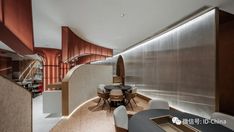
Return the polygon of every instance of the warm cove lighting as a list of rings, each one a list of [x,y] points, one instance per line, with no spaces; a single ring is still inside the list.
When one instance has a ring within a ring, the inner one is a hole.
[[[68,119],[78,110],[87,103],[98,98],[99,97],[96,97],[92,98],[84,102],[75,109],[67,116],[63,116],[62,118]]]
[[[135,50],[139,48],[144,48],[142,47],[149,44],[153,44],[154,42],[164,38],[167,37],[167,36],[180,31],[197,23],[201,21],[202,20],[206,19],[206,18],[211,16],[215,14],[215,9],[211,8],[213,9],[208,9],[209,11],[199,16],[195,16],[195,17],[190,19],[190,20],[184,22],[175,27],[165,31],[157,35],[149,40],[146,41],[138,44],[138,45],[135,46],[120,53],[106,59],[107,60],[111,59],[120,55],[123,55]],[[104,62],[102,61],[96,61],[97,63],[100,62]]]

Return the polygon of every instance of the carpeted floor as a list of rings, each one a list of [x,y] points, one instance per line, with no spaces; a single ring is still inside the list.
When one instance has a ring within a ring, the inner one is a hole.
[[[63,118],[56,126],[52,128],[51,132],[115,132],[113,117],[113,112],[114,108],[110,111],[109,107],[107,104],[103,110],[100,103],[98,107],[97,104],[98,99],[97,99],[90,101],[81,107],[77,110],[68,118]],[[148,102],[138,97],[135,98],[137,105],[135,105],[133,101],[132,103],[133,107],[133,112],[130,106],[127,106],[128,113],[134,114],[135,113],[144,110],[147,106]]]

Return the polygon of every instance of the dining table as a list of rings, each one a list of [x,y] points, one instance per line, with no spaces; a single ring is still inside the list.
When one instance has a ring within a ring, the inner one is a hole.
[[[128,85],[107,85],[103,87],[105,88],[104,89],[107,91],[110,91],[114,89],[119,89],[123,91],[123,93],[124,93],[129,90],[131,90],[132,87]]]
[[[124,97],[125,97],[126,92],[132,89],[132,87],[128,85],[106,85],[105,87],[104,85],[104,89],[107,90],[105,91],[109,93],[111,90],[118,89],[122,90]],[[117,107],[121,105],[126,105],[125,100],[118,102],[117,103],[112,101],[110,102],[110,106],[113,107]]]
[[[160,117],[167,116],[175,117],[179,120],[182,121],[186,120],[187,121],[191,120],[194,122],[186,122],[190,124],[187,125],[189,125],[197,130],[196,132],[233,132],[232,130],[220,124],[215,123],[208,119],[202,117],[187,113],[175,110],[154,109],[150,109],[148,110],[144,110],[140,112],[137,113],[130,118],[128,125],[128,131],[131,132],[164,132],[166,131],[159,126],[161,125],[159,125],[152,120],[152,119]]]

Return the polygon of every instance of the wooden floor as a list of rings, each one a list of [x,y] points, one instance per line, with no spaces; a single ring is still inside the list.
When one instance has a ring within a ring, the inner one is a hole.
[[[97,103],[98,99],[97,99],[90,101],[81,107],[76,111],[73,113],[71,117],[67,119],[63,118],[55,127],[51,129],[51,132],[115,132],[113,116],[113,112],[114,108],[110,111],[109,107],[110,106],[106,105],[103,111],[101,107],[101,102],[99,106],[97,106]],[[132,113],[133,114],[140,111],[144,110],[147,106],[148,102],[138,97],[135,98],[137,105],[135,105],[133,101],[132,103],[134,111],[133,112],[129,105],[126,107],[128,111],[128,113]]]

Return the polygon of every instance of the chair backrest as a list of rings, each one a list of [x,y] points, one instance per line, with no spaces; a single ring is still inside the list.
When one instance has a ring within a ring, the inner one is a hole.
[[[97,89],[97,93],[104,93],[105,91],[105,87],[104,89],[105,85],[103,84],[99,84]]]
[[[124,106],[120,106],[116,108],[113,113],[114,116],[114,120],[115,126],[126,129],[127,131],[128,129],[128,117],[126,109]]]
[[[105,100],[109,99],[109,93],[97,93],[97,94],[100,98],[107,99]]]
[[[105,85],[106,84],[99,84],[98,86],[99,88],[104,89]]]
[[[110,85],[118,86],[122,84],[123,83],[113,83]]]
[[[103,89],[102,89],[98,87],[97,89],[97,93],[104,93]]]
[[[113,83],[121,83],[122,85],[122,78],[119,76],[114,76],[113,79]]]
[[[132,89],[132,93],[135,93],[133,94],[137,93],[137,87],[133,87]]]
[[[118,89],[113,89],[112,91],[111,89],[109,96],[111,101],[122,101],[124,99],[122,90]]]
[[[135,98],[137,96],[133,93],[125,93],[125,99],[129,100]]]
[[[122,90],[118,89],[114,89],[110,91],[110,95],[123,95],[123,94]]]
[[[153,100],[155,99],[149,101],[149,109],[164,109],[169,110],[169,105],[167,101],[159,100]]]
[[[218,112],[214,112],[211,117],[211,119],[221,120],[220,121],[220,123],[222,119],[222,121],[226,121],[226,123],[224,124],[220,124],[234,131],[234,117],[230,115],[225,114]]]

